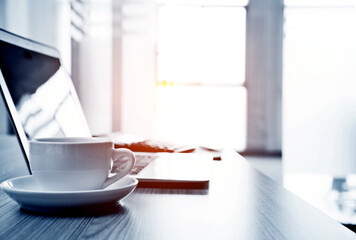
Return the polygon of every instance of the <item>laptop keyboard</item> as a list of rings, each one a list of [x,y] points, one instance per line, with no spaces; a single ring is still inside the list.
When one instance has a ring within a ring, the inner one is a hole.
[[[158,157],[155,155],[150,155],[146,154],[148,155],[136,155],[136,161],[134,166],[130,172],[131,175],[136,175],[151,162]]]
[[[130,143],[115,143],[115,148],[125,148],[129,149],[134,152],[165,152],[174,153],[172,152],[189,153],[195,151],[195,147],[189,146],[176,146],[169,144],[157,141],[149,140],[144,140],[146,141],[142,141]]]
[[[125,148],[129,149],[134,152],[139,152],[154,153],[163,152],[174,153],[172,152],[188,153],[193,152],[196,148],[188,146],[186,147],[180,146],[176,146],[161,142],[152,140],[144,140],[146,141],[141,141],[129,143],[115,143],[115,148]],[[151,154],[140,154],[136,156],[136,162],[133,168],[130,172],[131,175],[136,175],[152,161],[157,158],[157,155]]]

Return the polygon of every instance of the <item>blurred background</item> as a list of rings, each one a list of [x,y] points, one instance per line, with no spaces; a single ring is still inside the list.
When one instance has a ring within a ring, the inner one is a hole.
[[[0,27],[12,32],[56,47],[61,53],[63,65],[71,74],[92,133],[96,135],[118,132],[133,134],[145,138],[179,143],[201,145],[219,149],[230,147],[243,154],[259,169],[317,207],[345,223],[356,223],[354,211],[356,204],[352,178],[356,171],[356,1],[346,0],[141,0],[0,0]],[[334,198],[344,206],[347,200],[347,219],[339,215],[340,208],[325,207],[325,195]],[[0,101],[0,134],[7,134],[10,128],[4,104]],[[333,194],[334,186],[339,186],[338,195]],[[339,194],[346,191],[348,195]]]

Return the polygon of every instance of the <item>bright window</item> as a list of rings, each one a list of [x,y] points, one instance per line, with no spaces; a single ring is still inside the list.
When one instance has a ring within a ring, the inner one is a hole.
[[[157,71],[155,115],[154,128],[155,137],[160,139],[191,144],[201,144],[216,147],[232,147],[238,150],[244,150],[246,142],[246,90],[243,85],[245,81],[245,43],[246,9],[242,6],[235,5],[223,6],[217,0],[216,4],[202,5],[181,5],[166,4],[158,5],[157,12]]]

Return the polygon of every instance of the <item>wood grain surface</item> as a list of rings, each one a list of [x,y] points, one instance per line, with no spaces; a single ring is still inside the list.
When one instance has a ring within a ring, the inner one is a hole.
[[[228,151],[224,153],[222,161],[214,161],[213,166],[212,178],[209,189],[198,190],[137,188],[131,195],[115,206],[99,206],[95,208],[73,212],[53,215],[45,215],[28,212],[22,209],[4,193],[0,190],[0,239],[173,239],[344,239],[356,239],[356,235],[346,228],[306,203],[251,167],[242,157],[232,152]],[[18,145],[14,137],[0,136],[0,180],[28,174]]]

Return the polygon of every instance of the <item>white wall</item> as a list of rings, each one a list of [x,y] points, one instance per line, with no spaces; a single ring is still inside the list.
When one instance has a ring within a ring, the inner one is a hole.
[[[85,34],[80,44],[80,54],[79,58],[80,64],[79,83],[77,83],[79,90],[79,97],[92,134],[97,135],[110,133],[112,130],[112,16],[111,1],[107,0],[105,1],[93,1],[85,3],[85,8],[88,14],[85,20]]]
[[[283,160],[285,173],[325,173],[340,177],[356,172],[356,70],[355,66],[356,58],[356,15],[354,7],[315,7],[309,8],[287,7],[285,11],[286,15],[284,51],[283,139]]]
[[[147,138],[152,137],[152,132],[155,94],[155,68],[156,49],[155,40],[155,2],[151,0],[148,1],[128,2],[123,5],[123,15],[122,64],[122,89],[120,94],[122,95],[122,131]]]
[[[92,134],[97,135],[106,134],[112,131],[112,69],[112,4],[111,0],[94,0],[86,1],[78,6],[80,9],[80,14],[82,19],[80,24],[82,32],[80,38],[76,39],[78,41],[77,48],[72,54],[79,54],[74,56],[75,60],[74,62],[77,75],[73,78],[81,104]]]

